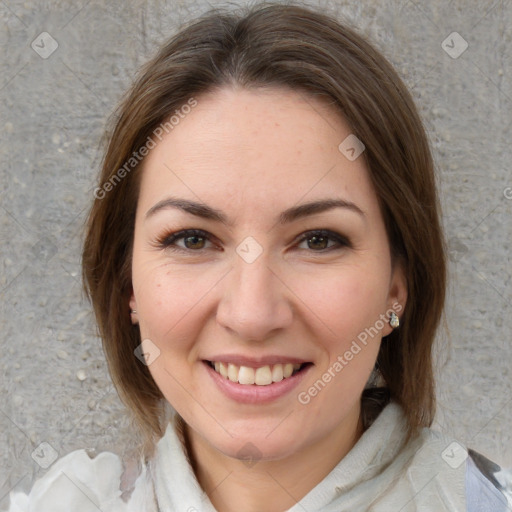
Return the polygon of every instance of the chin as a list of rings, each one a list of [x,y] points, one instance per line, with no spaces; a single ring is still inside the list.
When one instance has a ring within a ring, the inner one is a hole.
[[[249,465],[254,464],[259,461],[274,461],[284,459],[296,453],[299,449],[296,443],[291,444],[285,440],[275,439],[273,443],[269,443],[263,435],[260,439],[255,439],[248,436],[246,439],[238,438],[236,443],[231,442],[224,445],[214,447],[227,456],[241,461]]]
[[[285,428],[283,420],[285,416],[277,420],[273,417],[271,422],[267,419],[260,421],[249,419],[236,423],[236,427],[228,422],[223,423],[230,434],[220,427],[213,432],[211,425],[205,425],[198,433],[216,450],[231,458],[251,462],[258,460],[279,460],[290,456],[300,450],[303,445],[307,444],[307,440],[303,437],[305,433],[303,429],[296,431]]]

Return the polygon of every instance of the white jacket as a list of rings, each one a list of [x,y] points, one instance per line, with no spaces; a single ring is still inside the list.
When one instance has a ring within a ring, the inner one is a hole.
[[[466,449],[458,443],[430,429],[423,429],[419,437],[405,446],[405,421],[400,406],[391,402],[381,413],[352,449],[325,478],[288,512],[431,512],[512,512],[512,471],[486,470],[486,459]],[[84,450],[76,450],[54,463],[45,475],[36,482],[28,495],[15,491],[10,492],[10,506],[5,512],[158,512],[215,512],[214,507],[199,485],[189,464],[181,442],[171,421],[164,436],[158,443],[154,458],[144,467],[135,481],[128,497],[119,489],[123,471],[123,464],[118,456],[109,452],[104,452],[91,459]],[[485,476],[476,466],[484,470]]]

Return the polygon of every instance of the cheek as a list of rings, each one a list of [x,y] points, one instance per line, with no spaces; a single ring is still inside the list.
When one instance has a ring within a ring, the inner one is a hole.
[[[179,351],[193,338],[193,331],[201,326],[197,316],[201,309],[201,299],[206,296],[215,284],[217,280],[204,274],[199,278],[197,272],[192,276],[185,272],[161,266],[134,273],[134,287],[140,319],[141,336],[149,338],[163,351]]]
[[[149,339],[158,349],[158,355],[148,367],[155,382],[169,403],[181,411],[186,411],[191,393],[195,393],[193,386],[193,372],[197,369],[191,364],[197,360],[196,340],[199,338],[205,315],[202,300],[217,280],[206,277],[199,279],[196,274],[194,278],[188,277],[179,271],[156,267],[149,270],[134,274],[134,289],[136,293],[141,339]],[[183,383],[188,383],[185,390]]]
[[[295,292],[309,310],[316,316],[332,345],[340,350],[367,329],[376,325],[381,330],[383,326],[379,316],[386,310],[387,289],[385,275],[382,271],[373,271],[367,267],[353,265],[321,275],[302,276],[301,280],[296,280],[297,286]]]
[[[318,328],[314,335],[315,342],[324,356],[320,361],[314,376],[299,390],[298,399],[299,403],[306,406],[310,417],[323,418],[324,426],[336,424],[355,407],[374,367],[379,350],[384,324],[380,316],[385,310],[386,299],[385,284],[381,274],[373,273],[354,267],[337,273],[329,278],[303,281],[299,292],[302,297],[307,297],[305,304],[317,318],[316,324]]]

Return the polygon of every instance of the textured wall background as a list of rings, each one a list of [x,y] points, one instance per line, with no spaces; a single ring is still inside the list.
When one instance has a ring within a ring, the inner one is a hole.
[[[74,449],[86,447],[123,453],[130,439],[125,413],[110,381],[99,340],[95,336],[90,307],[82,298],[80,280],[80,247],[84,214],[91,200],[100,158],[99,143],[107,118],[138,68],[179,25],[214,5],[201,1],[130,0],[69,2],[51,0],[34,2],[0,1],[0,51],[2,62],[0,78],[0,317],[1,332],[0,393],[0,507],[10,488],[29,489],[34,478],[45,473],[31,455],[45,441],[61,456]],[[424,117],[435,151],[444,210],[444,221],[449,242],[451,281],[447,312],[450,335],[440,333],[438,426],[506,467],[512,467],[512,309],[511,220],[512,206],[511,143],[512,127],[512,2],[491,0],[369,1],[310,1],[350,23],[371,38],[396,67],[410,87]]]

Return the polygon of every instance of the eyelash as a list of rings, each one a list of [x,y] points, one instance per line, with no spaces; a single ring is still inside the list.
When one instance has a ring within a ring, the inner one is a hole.
[[[158,248],[169,250],[183,252],[200,252],[207,249],[203,248],[197,250],[176,246],[175,242],[191,236],[197,236],[213,243],[211,235],[205,231],[198,229],[185,229],[162,237],[157,240]],[[352,247],[349,239],[333,231],[322,229],[305,231],[295,243],[299,244],[310,239],[315,236],[329,239],[337,243],[339,247],[332,246],[319,250],[308,249],[314,253],[326,253],[344,247]]]

